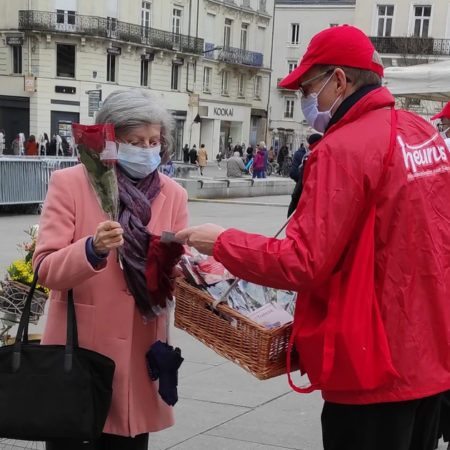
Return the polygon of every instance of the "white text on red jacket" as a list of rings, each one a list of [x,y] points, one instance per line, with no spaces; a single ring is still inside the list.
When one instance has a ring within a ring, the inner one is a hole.
[[[408,174],[408,180],[410,181],[416,178],[423,177],[432,176],[442,172],[450,171],[449,159],[447,153],[448,150],[445,145],[440,145],[439,143],[438,134],[434,134],[431,138],[424,142],[419,144],[411,145],[403,141],[402,137],[398,136],[397,137],[398,142],[402,150],[404,161]]]

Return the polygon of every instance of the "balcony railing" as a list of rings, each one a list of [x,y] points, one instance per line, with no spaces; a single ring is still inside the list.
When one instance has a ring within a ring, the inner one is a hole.
[[[205,58],[212,59],[225,62],[232,64],[245,65],[256,67],[262,67],[263,63],[263,54],[259,53],[232,47],[226,47],[219,49],[213,50],[215,47],[215,45],[211,43],[205,43]]]
[[[89,36],[100,37],[143,45],[155,48],[172,50],[186,53],[203,54],[203,39],[142,26],[101,17],[81,15],[76,14],[68,18],[68,23],[59,23],[57,19],[61,17],[55,12],[49,12],[30,10],[19,11],[19,29],[36,31],[49,32],[74,33]]]
[[[440,39],[413,37],[370,37],[370,38],[378,53],[385,54],[418,55],[450,55],[450,39]]]

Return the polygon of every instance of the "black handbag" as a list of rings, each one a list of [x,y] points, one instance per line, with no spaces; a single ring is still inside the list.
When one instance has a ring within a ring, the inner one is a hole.
[[[28,342],[28,325],[32,298],[37,282],[37,269],[23,310],[14,344],[0,347],[0,436],[5,438],[37,441],[42,440],[69,439],[94,440],[101,435],[110,407],[112,395],[112,384],[115,367],[113,360],[99,353],[79,347],[75,310],[72,290],[68,291],[67,332],[66,345],[38,345]]]

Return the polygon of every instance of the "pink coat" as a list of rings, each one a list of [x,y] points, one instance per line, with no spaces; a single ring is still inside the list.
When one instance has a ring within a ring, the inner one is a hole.
[[[95,233],[98,223],[107,219],[86,176],[84,166],[80,164],[71,168],[55,171],[52,175],[40,222],[39,235],[34,260],[34,264],[46,256],[40,269],[40,282],[51,289],[49,310],[42,343],[47,344],[60,344],[65,342],[66,326],[66,291],[73,287],[80,345],[111,357],[117,363],[113,385],[113,401],[103,432],[119,435],[128,436],[157,431],[173,425],[174,421],[172,408],[162,401],[158,393],[158,382],[151,382],[146,370],[145,355],[151,344],[159,339],[164,341],[166,336],[166,318],[164,314],[145,324],[126,285],[124,276],[116,260],[115,252],[110,253],[106,264],[97,270],[93,268],[86,258],[85,246],[87,238]],[[161,174],[161,191],[152,204],[152,216],[148,229],[155,234],[160,234],[164,230],[178,231],[188,225],[186,190],[169,178]]]

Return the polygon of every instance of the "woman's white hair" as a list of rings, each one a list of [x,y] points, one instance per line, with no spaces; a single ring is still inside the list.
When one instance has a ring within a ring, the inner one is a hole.
[[[173,142],[173,133],[175,122],[171,114],[153,94],[147,89],[136,88],[129,90],[118,90],[113,92],[106,98],[96,116],[96,123],[109,123],[113,124],[116,136],[129,132],[143,125],[152,124],[161,124],[161,138],[162,164],[167,162],[172,152]]]

